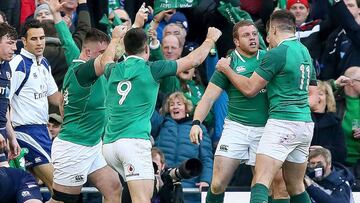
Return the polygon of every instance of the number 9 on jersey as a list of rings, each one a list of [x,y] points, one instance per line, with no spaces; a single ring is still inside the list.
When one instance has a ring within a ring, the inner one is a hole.
[[[118,93],[121,97],[119,101],[119,105],[122,105],[126,98],[132,87],[131,82],[129,81],[122,81],[118,83],[117,90]]]

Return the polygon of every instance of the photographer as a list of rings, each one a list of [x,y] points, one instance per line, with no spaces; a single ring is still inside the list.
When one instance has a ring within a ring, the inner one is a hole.
[[[354,179],[353,175],[345,167],[340,164],[335,163],[331,164],[331,154],[329,150],[325,148],[316,148],[318,149],[311,150],[309,155],[307,172],[304,179],[304,183],[307,191],[313,203],[350,203],[354,202],[350,185],[353,183]]]
[[[151,153],[155,175],[154,187],[154,191],[153,196],[151,200],[152,203],[184,203],[183,188],[181,183],[182,179],[188,179],[196,177],[201,173],[202,169],[202,165],[200,160],[195,158],[185,160],[184,162],[177,167],[173,168],[165,168],[165,157],[163,153],[160,149],[154,147],[151,149]],[[128,188],[127,182],[122,181],[123,187],[122,198],[121,203],[130,203],[132,202]]]

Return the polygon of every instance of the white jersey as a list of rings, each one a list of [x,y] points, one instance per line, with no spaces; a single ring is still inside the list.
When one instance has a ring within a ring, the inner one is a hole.
[[[47,124],[48,118],[48,101],[47,97],[52,95],[58,91],[58,89],[51,72],[50,66],[46,58],[40,58],[38,63],[35,56],[24,49],[22,49],[19,55],[15,56],[9,63],[11,68],[12,74],[10,93],[10,104],[12,108],[12,121],[15,126],[34,124]]]

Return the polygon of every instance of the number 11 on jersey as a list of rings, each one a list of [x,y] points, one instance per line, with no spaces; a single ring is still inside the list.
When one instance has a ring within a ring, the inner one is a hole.
[[[300,66],[301,76],[299,89],[302,90],[304,90],[304,88],[307,92],[310,81],[310,67],[309,65],[305,65],[303,64]],[[306,83],[304,83],[304,80],[306,80]]]
[[[119,101],[119,105],[122,105],[126,98],[132,87],[132,85],[130,81],[122,81],[118,83],[117,90],[118,93],[121,97]]]

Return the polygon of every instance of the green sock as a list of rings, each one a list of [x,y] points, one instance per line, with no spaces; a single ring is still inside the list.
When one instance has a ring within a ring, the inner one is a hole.
[[[293,203],[311,203],[310,197],[309,196],[307,192],[305,190],[304,192],[297,195],[293,196],[290,197],[290,202]]]
[[[290,203],[290,199],[274,199],[273,198],[272,203]]]
[[[259,183],[256,183],[251,189],[251,196],[250,203],[267,203],[268,201],[268,193],[269,189],[264,185]]]
[[[268,203],[273,203],[273,200],[271,196],[268,196]]]
[[[213,194],[211,190],[211,187],[209,187],[206,198],[206,203],[223,203],[224,199],[224,193],[217,194]]]

